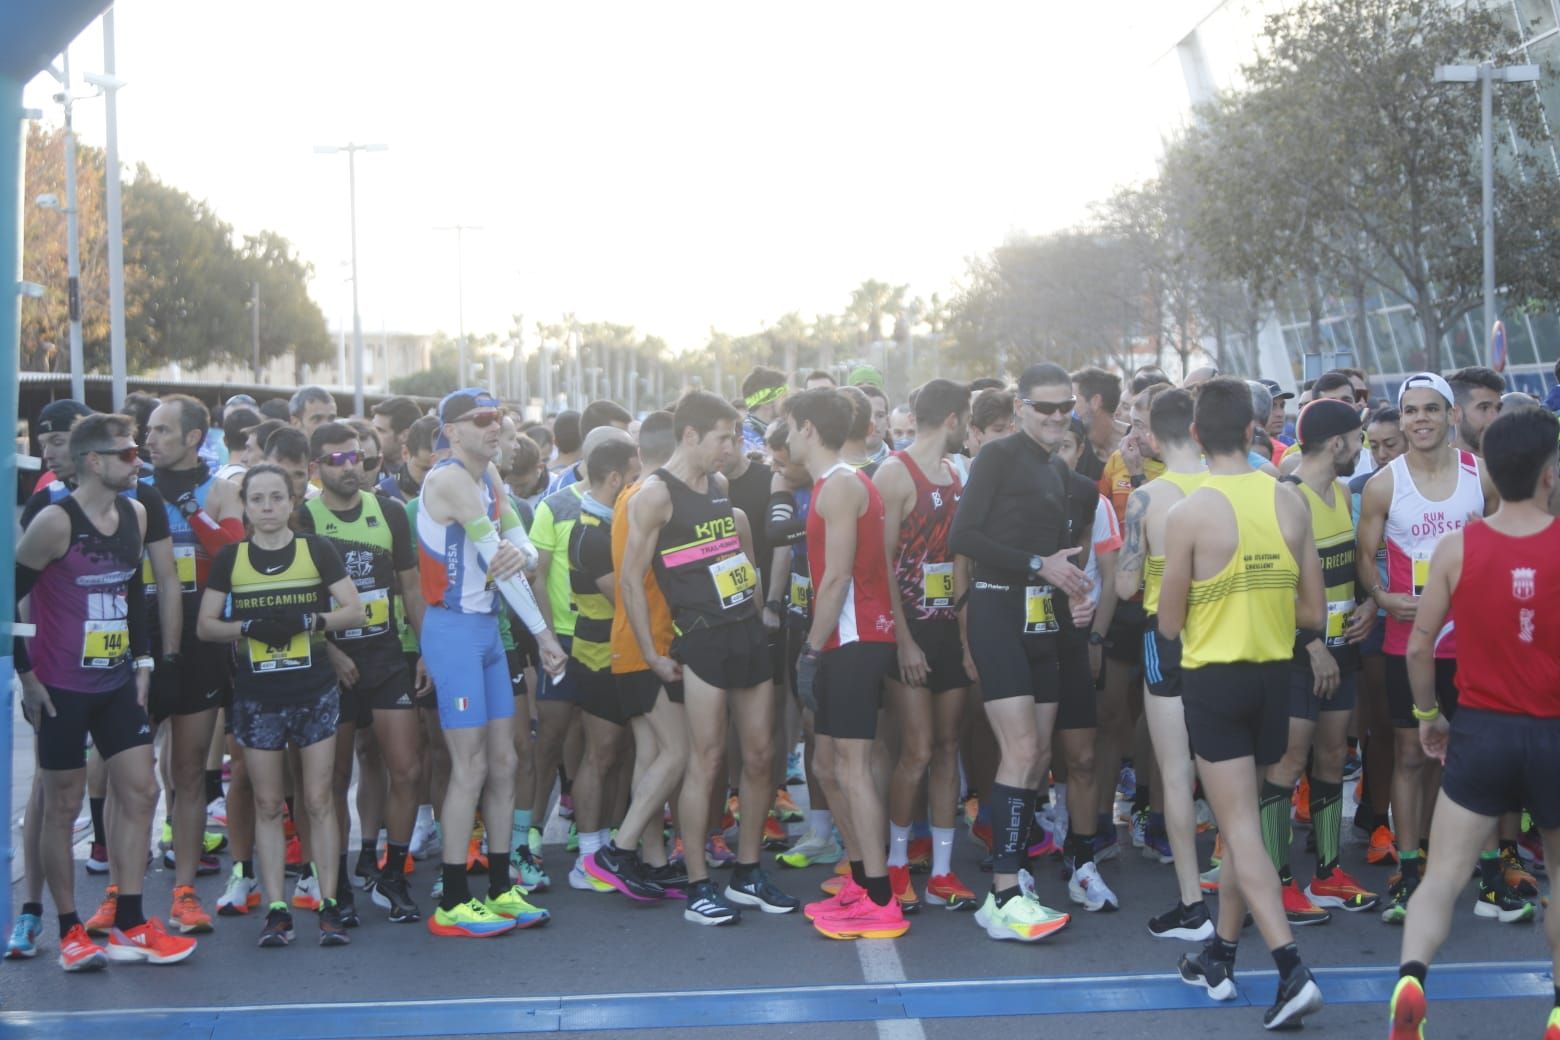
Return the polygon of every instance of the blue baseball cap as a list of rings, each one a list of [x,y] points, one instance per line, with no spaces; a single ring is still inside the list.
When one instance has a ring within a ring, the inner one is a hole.
[[[491,409],[495,410],[501,408],[501,403],[484,389],[479,387],[466,387],[451,392],[440,401],[438,412],[441,423],[455,422],[472,411]]]

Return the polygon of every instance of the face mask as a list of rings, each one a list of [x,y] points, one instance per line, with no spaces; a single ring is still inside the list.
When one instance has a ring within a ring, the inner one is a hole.
[[[899,451],[907,450],[913,444],[913,438],[905,437],[892,440],[894,450]]]
[[[613,517],[613,508],[598,502],[588,490],[582,497],[581,504],[584,510],[601,519],[610,521]]]

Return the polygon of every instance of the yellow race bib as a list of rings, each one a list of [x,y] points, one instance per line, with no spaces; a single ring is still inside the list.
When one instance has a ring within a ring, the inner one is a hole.
[[[312,663],[312,651],[310,633],[302,632],[293,636],[285,647],[277,649],[251,637],[247,641],[252,673],[268,673],[309,668]]]
[[[714,584],[717,596],[723,609],[730,609],[747,602],[754,597],[756,590],[756,573],[744,552],[740,552],[708,566]]]
[[[1347,645],[1345,633],[1350,617],[1356,605],[1351,599],[1341,601],[1330,601],[1327,605],[1327,613],[1325,645],[1330,648],[1342,647]]]
[[[388,589],[370,589],[359,593],[364,607],[365,619],[363,626],[359,628],[344,630],[336,637],[341,640],[351,640],[367,638],[383,634],[389,630],[390,610],[390,599]],[[338,603],[332,598],[332,608],[340,607]]]
[[[95,669],[110,669],[121,663],[129,649],[127,619],[87,620],[83,622],[83,639],[81,659],[81,667]]]
[[[1430,567],[1430,557],[1415,557],[1412,561],[1412,595],[1417,598],[1422,595],[1424,589],[1428,582]]]
[[[1059,632],[1059,625],[1056,619],[1052,586],[1027,586],[1025,590],[1025,620],[1023,630],[1024,634],[1043,634]]]
[[[922,596],[921,605],[923,609],[946,608],[952,606],[954,593],[953,563],[922,563]]]
[[[807,613],[811,606],[811,581],[809,576],[792,572],[790,586],[790,603],[791,609],[800,613]]]

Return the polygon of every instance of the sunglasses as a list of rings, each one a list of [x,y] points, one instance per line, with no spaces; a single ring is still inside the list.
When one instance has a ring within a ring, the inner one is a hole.
[[[1076,398],[1070,398],[1057,402],[1040,401],[1029,399],[1020,399],[1022,404],[1031,408],[1040,415],[1049,416],[1061,412],[1071,413],[1076,404]]]
[[[135,464],[139,458],[139,447],[133,445],[122,449],[91,449],[91,452],[99,455],[116,457],[125,464]]]
[[[500,421],[500,414],[495,411],[487,411],[464,416],[455,421],[460,422],[470,421],[478,429],[485,429]]]
[[[1359,403],[1364,403],[1369,401],[1369,391],[1366,389],[1356,389],[1354,392],[1354,400]]]
[[[357,465],[362,457],[360,451],[338,451],[317,457],[314,461],[318,464],[339,467]]]

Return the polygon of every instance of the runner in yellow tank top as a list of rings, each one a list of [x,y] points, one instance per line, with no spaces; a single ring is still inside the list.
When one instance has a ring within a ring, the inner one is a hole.
[[[1164,569],[1165,520],[1170,510],[1205,481],[1207,473],[1200,449],[1191,436],[1194,399],[1190,391],[1166,387],[1147,390],[1133,404],[1134,427],[1142,420],[1151,449],[1168,467],[1159,477],[1134,490],[1128,502],[1123,549],[1118,558],[1117,593],[1125,599],[1142,583],[1148,621],[1143,636],[1144,679],[1147,695],[1142,698],[1159,779],[1151,790],[1149,818],[1145,829],[1146,849],[1167,842],[1175,869],[1180,899],[1174,908],[1149,920],[1149,932],[1157,937],[1187,941],[1207,940],[1213,933],[1213,925],[1203,897],[1197,869],[1196,828],[1193,793],[1195,780],[1180,691],[1180,643],[1160,637],[1154,623]]]
[[[1233,998],[1235,949],[1248,906],[1281,977],[1275,1002],[1264,1017],[1267,1028],[1290,1026],[1322,1006],[1320,989],[1301,961],[1284,911],[1277,874],[1263,847],[1257,801],[1258,768],[1278,762],[1287,744],[1289,670],[1296,628],[1308,643],[1326,621],[1321,571],[1304,502],[1295,491],[1252,469],[1247,457],[1255,422],[1251,396],[1244,381],[1217,377],[1199,388],[1191,431],[1207,456],[1210,475],[1204,485],[1170,510],[1158,619],[1159,633],[1167,639],[1183,636],[1182,687],[1186,722],[1205,790],[1218,819],[1225,844],[1217,934],[1199,954],[1181,959],[1182,978],[1205,988],[1216,1000]]]

